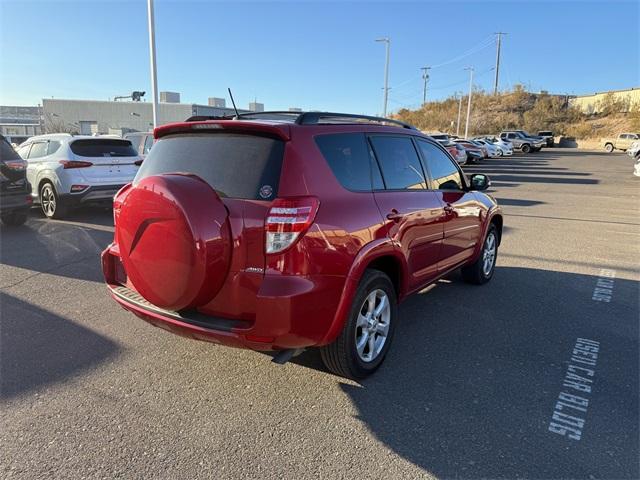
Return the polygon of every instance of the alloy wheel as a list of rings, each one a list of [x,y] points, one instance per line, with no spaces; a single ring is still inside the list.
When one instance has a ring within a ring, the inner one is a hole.
[[[56,201],[55,194],[51,185],[47,184],[41,189],[41,206],[44,213],[48,218],[54,215],[56,210]]]
[[[355,340],[357,353],[360,359],[365,362],[371,362],[379,356],[383,349],[388,337],[391,318],[391,309],[389,297],[384,290],[376,289],[369,293],[362,305],[359,312],[356,324]]]
[[[496,238],[495,234],[492,230],[487,236],[484,246],[482,256],[483,262],[482,269],[484,276],[489,276],[494,266],[496,257]]]

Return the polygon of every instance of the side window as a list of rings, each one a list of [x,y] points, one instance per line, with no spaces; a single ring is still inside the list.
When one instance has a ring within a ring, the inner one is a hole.
[[[42,157],[47,155],[48,146],[48,142],[37,142],[35,143],[34,143],[31,149],[29,156],[30,159]]]
[[[143,151],[142,153],[146,155],[147,154],[148,154],[154,142],[154,139],[152,135],[148,135],[143,138],[145,138]]]
[[[27,159],[29,154],[29,151],[31,147],[31,144],[26,144],[28,145],[23,145],[21,146],[16,150],[19,155],[22,159]]]
[[[512,139],[516,138],[516,137],[515,133],[509,133],[507,136],[508,139]]]
[[[416,150],[410,137],[406,136],[402,137],[386,136],[372,136],[370,139],[376,156],[382,172],[383,179],[387,189],[426,189],[426,182],[422,168]]]
[[[51,155],[57,151],[60,147],[61,146],[61,142],[55,141],[49,141],[48,144],[47,155]]]
[[[440,150],[437,146],[433,145],[426,141],[418,140],[418,144],[424,159],[427,165],[428,170],[435,189],[446,190],[463,190],[463,185],[462,180],[459,172],[457,168],[445,153]]]
[[[335,134],[319,135],[315,139],[317,145],[337,179],[344,188],[355,191],[372,191],[372,159],[365,135],[361,133],[347,133],[345,134]],[[373,172],[380,175],[376,168]]]

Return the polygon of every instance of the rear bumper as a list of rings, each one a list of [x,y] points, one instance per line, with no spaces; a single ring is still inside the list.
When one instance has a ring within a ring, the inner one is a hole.
[[[334,320],[346,281],[345,277],[325,275],[305,276],[264,275],[255,302],[255,312],[246,314],[241,318],[230,318],[226,316],[205,314],[201,311],[177,312],[165,310],[148,302],[132,289],[116,283],[115,265],[120,261],[109,248],[102,253],[102,266],[110,293],[116,302],[146,322],[179,335],[229,346],[257,350],[274,350],[321,345]]]
[[[83,190],[77,193],[68,193],[60,195],[60,198],[63,203],[67,205],[74,206],[86,203],[101,202],[111,202],[114,196],[125,184],[116,184],[114,185],[110,185],[90,186]]]
[[[23,211],[27,212],[32,205],[32,199],[29,190],[24,190],[20,192],[10,192],[12,193],[3,192],[0,196],[0,213],[4,214],[14,212]]]

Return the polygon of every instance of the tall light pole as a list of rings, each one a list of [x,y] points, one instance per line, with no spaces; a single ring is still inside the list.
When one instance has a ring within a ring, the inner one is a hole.
[[[388,85],[389,69],[390,47],[390,40],[388,37],[385,37],[374,40],[377,42],[384,42],[386,47],[385,74],[384,83],[383,106],[383,117],[387,116],[388,91],[389,89]]]
[[[468,133],[470,117],[471,109],[472,92],[473,84],[473,76],[474,68],[472,67],[468,67],[464,69],[470,71],[470,75],[469,94],[468,99],[467,112],[465,128],[465,138],[468,138]]]
[[[507,34],[504,32],[496,32],[495,35],[497,35],[497,41],[496,64],[495,68],[494,89],[494,95],[497,95],[498,88],[499,72],[500,59],[501,45],[501,40],[502,36]]]
[[[422,72],[422,77],[424,81],[423,94],[423,105],[427,104],[426,103],[427,81],[428,83],[429,78],[428,69],[429,71],[431,67],[422,67],[421,69],[423,73]]]
[[[459,132],[461,116],[462,106],[463,95],[460,91],[459,106],[457,120],[456,132],[456,136],[459,136]]]
[[[152,104],[153,126],[155,129],[158,125],[158,102],[157,79],[156,57],[155,42],[155,33],[154,10],[153,0],[147,0],[148,14],[148,27],[149,35],[150,57],[150,64],[152,88]]]

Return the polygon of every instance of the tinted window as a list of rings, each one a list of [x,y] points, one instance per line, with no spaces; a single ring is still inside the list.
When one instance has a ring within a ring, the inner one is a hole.
[[[349,133],[345,134],[322,135],[315,138],[316,143],[337,179],[345,189],[358,191],[368,191],[372,190],[371,167],[371,156],[365,135],[361,133]],[[372,171],[377,174],[378,179],[381,179],[377,167]],[[379,188],[381,184],[379,180],[378,184]]]
[[[461,190],[463,186],[459,171],[449,157],[436,146],[424,141],[417,141],[426,164],[435,189],[452,190],[450,189]]]
[[[30,152],[29,157],[30,159],[42,157],[47,155],[48,146],[48,142],[38,142],[33,144]]]
[[[370,138],[381,169],[385,185],[387,189],[426,189],[426,183],[419,159],[415,150],[413,143],[409,137],[375,136]]]
[[[22,157],[18,154],[4,137],[0,137],[0,161],[18,160]]]
[[[107,157],[138,156],[129,140],[109,139],[80,139],[70,143],[70,148],[75,155],[87,157]]]
[[[27,159],[28,157],[29,151],[31,147],[31,144],[27,144],[29,145],[24,145],[20,146],[17,150],[18,155],[24,159]]]
[[[139,170],[134,182],[151,175],[167,173],[192,173],[207,181],[218,193],[222,197],[269,200],[277,196],[278,186],[285,144],[281,141],[267,137],[245,134],[217,133],[185,134],[167,136],[157,141]]]
[[[60,148],[61,144],[61,142],[55,141],[49,141],[48,144],[47,155],[50,155],[54,153]]]
[[[136,152],[140,152],[141,148],[140,150],[141,140],[145,137],[138,135],[132,135],[128,136],[124,136],[125,140],[131,141],[132,147]]]
[[[143,154],[148,154],[154,142],[154,139],[152,135],[148,135],[143,138],[145,138],[143,150]]]

